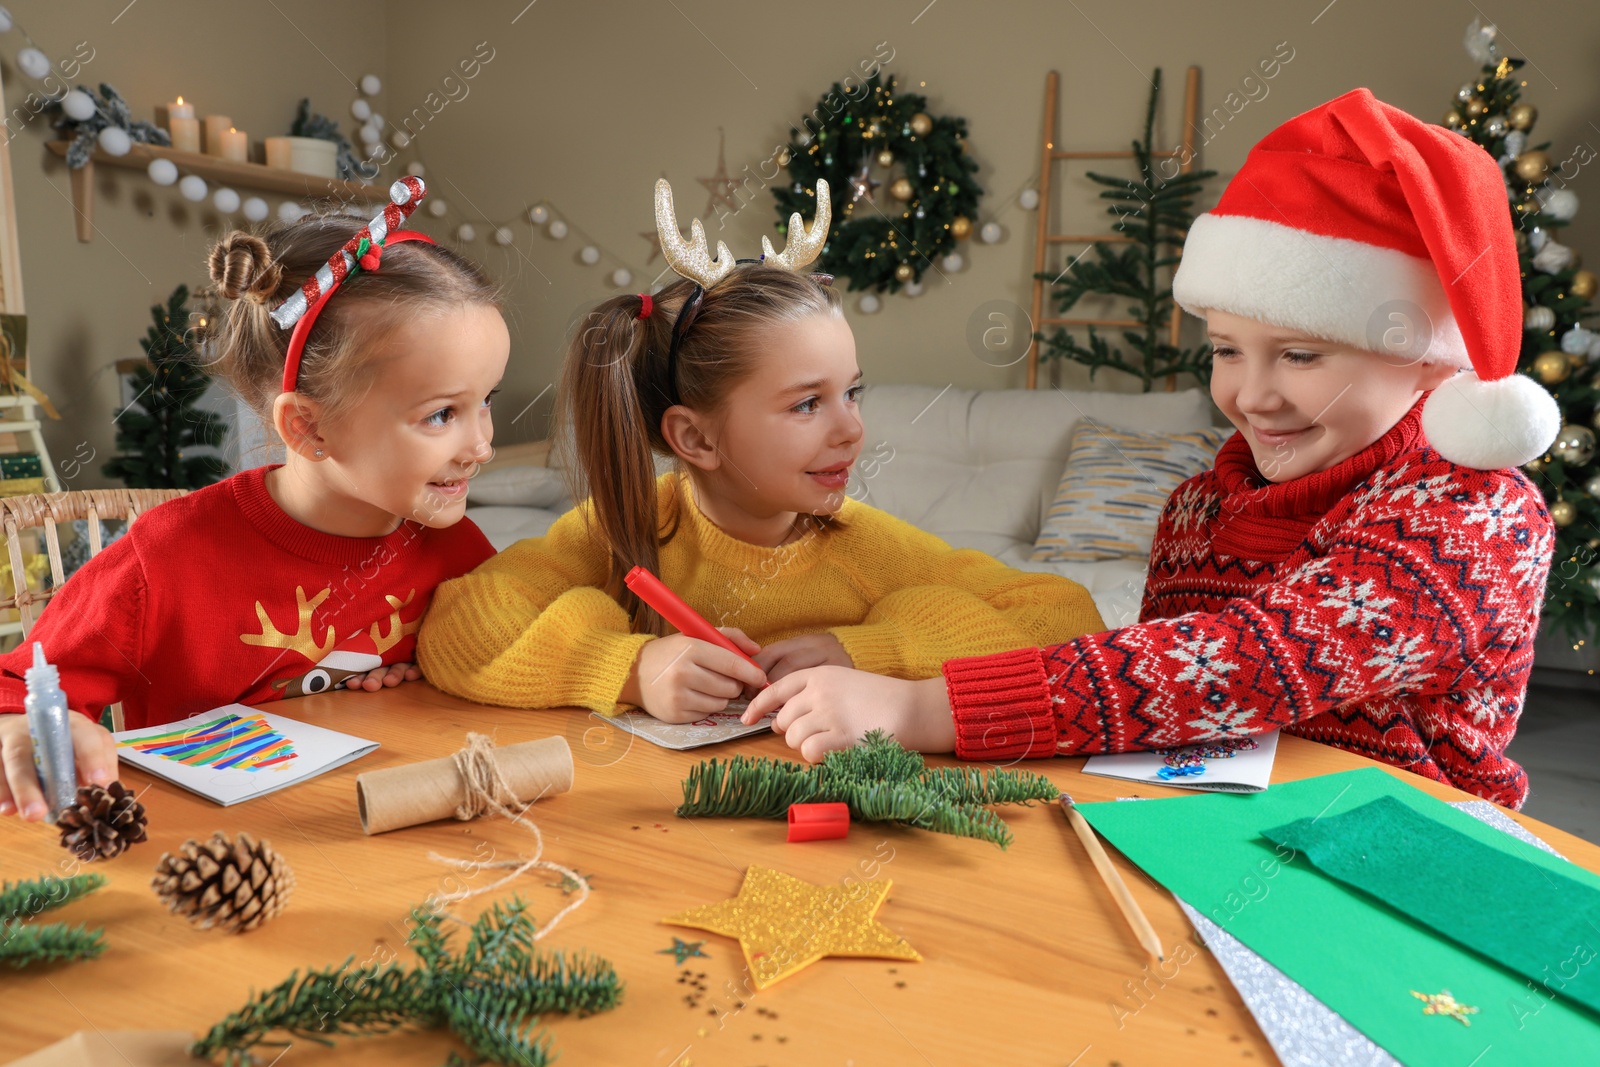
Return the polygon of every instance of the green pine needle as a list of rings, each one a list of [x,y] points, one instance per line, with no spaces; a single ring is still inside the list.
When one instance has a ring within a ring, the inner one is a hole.
[[[844,802],[858,822],[892,822],[947,834],[984,839],[1005,848],[1013,838],[1003,821],[984,805],[1055,799],[1060,789],[1041,775],[1004,769],[948,768],[928,769],[921,755],[904,749],[883,731],[872,731],[855,747],[828,753],[820,764],[810,765],[741,756],[703,761],[683,781],[684,801],[676,811],[681,817],[712,816],[784,818],[793,803]]]
[[[51,875],[0,885],[0,961],[19,969],[30,965],[91,959],[105,951],[102,930],[59,923],[35,924],[28,921],[42,912],[64,906],[101,888],[106,884],[105,876],[90,873],[63,878]]]
[[[62,907],[103,887],[107,883],[104,875],[89,873],[62,878],[47,875],[37,879],[4,883],[0,888],[0,922],[30,918],[46,910]]]
[[[88,928],[82,925],[70,926],[64,923],[34,924],[14,920],[0,925],[0,961],[18,969],[36,964],[77,961],[95,958],[106,949],[102,930]]]
[[[369,1036],[407,1028],[448,1027],[478,1059],[542,1067],[553,1059],[550,1037],[538,1029],[539,1014],[551,1010],[584,1016],[618,1006],[623,988],[610,963],[600,958],[537,951],[534,927],[525,903],[516,898],[485,911],[473,925],[458,958],[451,953],[451,936],[440,914],[422,905],[413,909],[408,943],[422,963],[412,969],[393,962],[353,967],[353,958],[336,967],[292,975],[278,986],[256,995],[241,1009],[225,1018],[191,1048],[191,1054],[242,1067],[251,1062],[252,1048],[284,1045],[294,1036],[331,1045],[331,1036]],[[451,1064],[474,1063],[452,1052]]]

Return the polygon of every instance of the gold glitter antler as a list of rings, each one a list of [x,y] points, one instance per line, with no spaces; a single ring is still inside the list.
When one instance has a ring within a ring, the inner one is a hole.
[[[769,239],[764,236],[762,242],[764,262],[796,271],[812,262],[820,253],[826,238],[831,219],[831,208],[828,183],[823,179],[818,179],[816,189],[817,208],[815,218],[808,232],[798,212],[792,214],[789,221],[786,247],[782,253],[775,253]]]
[[[708,250],[706,237],[700,219],[694,219],[691,224],[691,242],[686,245],[678,228],[669,182],[664,178],[657,181],[655,204],[657,226],[663,256],[671,268],[679,275],[694,281],[704,288],[709,288],[732,270],[735,262],[725,243],[718,241],[717,256],[713,259]]]

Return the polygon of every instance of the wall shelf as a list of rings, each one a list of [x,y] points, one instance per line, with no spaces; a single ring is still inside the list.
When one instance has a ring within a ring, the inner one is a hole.
[[[135,142],[128,153],[116,157],[97,149],[85,167],[70,171],[77,237],[80,242],[89,243],[93,234],[93,183],[95,165],[101,164],[144,171],[153,159],[169,158],[182,173],[199,175],[211,183],[237,189],[268,192],[299,198],[323,198],[370,203],[388,200],[387,186],[324,178],[250,162],[234,162],[203,154]],[[69,141],[51,141],[47,144],[52,153],[64,158],[70,145]]]

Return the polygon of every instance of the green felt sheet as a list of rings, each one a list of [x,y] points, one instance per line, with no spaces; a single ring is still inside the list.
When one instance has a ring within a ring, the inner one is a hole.
[[[1210,795],[1130,802],[1087,803],[1078,806],[1090,823],[1138,866],[1274,965],[1405,1064],[1420,1067],[1520,1067],[1532,1064],[1600,1064],[1600,1016],[1444,937],[1377,900],[1325,876],[1294,850],[1267,840],[1261,832],[1302,819],[1328,819],[1386,796],[1481,844],[1593,890],[1600,887],[1600,878],[1475,820],[1375,767],[1281,784],[1255,795]],[[1451,992],[1459,1002],[1480,1008],[1468,1027],[1449,1017],[1425,1015],[1413,992]],[[1538,921],[1507,902],[1506,923]],[[1600,950],[1600,933],[1588,943]],[[1600,967],[1600,955],[1586,966]],[[1441,868],[1439,878],[1455,876]]]
[[[1384,796],[1341,814],[1299,821],[1264,831],[1265,838],[1298,851],[1322,873],[1373,896],[1402,914],[1564,996],[1600,1012],[1600,889],[1527,862],[1440,823],[1392,796]]]

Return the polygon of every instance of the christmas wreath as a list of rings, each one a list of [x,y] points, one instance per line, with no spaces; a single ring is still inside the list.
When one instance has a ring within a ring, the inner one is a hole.
[[[973,177],[979,166],[965,154],[966,123],[963,118],[928,115],[925,96],[897,90],[895,77],[875,75],[847,91],[836,82],[799,128],[792,128],[786,152],[790,183],[774,187],[780,234],[794,211],[809,221],[814,216],[816,180],[825,178],[834,192],[833,228],[818,260],[818,269],[849,280],[850,288],[894,291],[919,280],[936,259],[955,251],[956,242],[971,235],[982,190]],[[876,191],[883,186],[887,194],[880,203]]]

